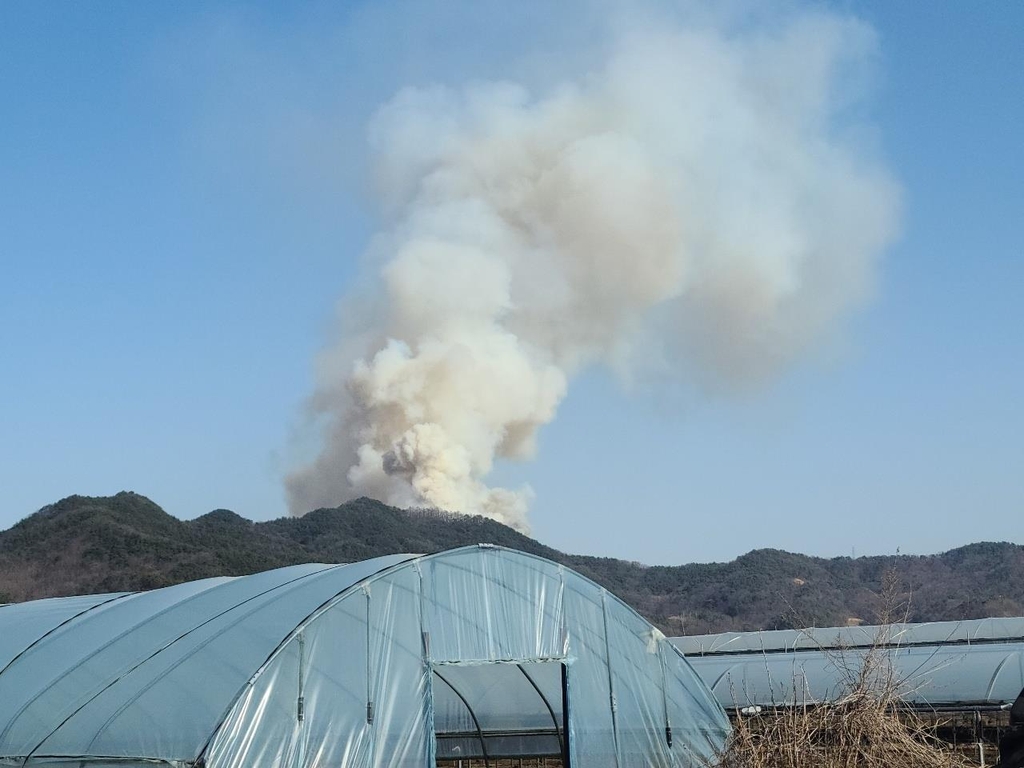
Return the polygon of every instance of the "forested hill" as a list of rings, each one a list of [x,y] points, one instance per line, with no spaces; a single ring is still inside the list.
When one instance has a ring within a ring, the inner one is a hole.
[[[365,498],[331,509],[320,509],[302,517],[255,523],[227,510],[216,510],[189,522],[175,518],[141,495],[124,491],[112,497],[96,498],[73,496],[46,507],[0,534],[0,603],[61,595],[148,589],[215,575],[240,575],[301,562],[349,562],[397,552],[429,553],[483,541],[533,553],[565,564],[603,584],[671,634],[802,626],[825,626],[875,620],[883,576],[894,570],[909,602],[911,622],[1024,614],[1024,547],[1007,543],[975,543],[937,555],[822,559],[775,550],[756,550],[727,563],[651,567],[627,561],[563,554],[492,520],[431,512],[399,510]]]

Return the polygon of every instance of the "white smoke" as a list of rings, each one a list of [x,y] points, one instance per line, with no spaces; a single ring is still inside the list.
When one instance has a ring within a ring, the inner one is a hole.
[[[851,106],[844,97],[872,59],[875,41],[869,29],[850,19],[818,15],[794,18],[767,31],[726,32],[707,27],[627,35],[617,43],[597,72],[535,94],[512,82],[403,90],[377,114],[370,131],[380,201],[387,223],[371,251],[379,257],[382,287],[366,328],[349,332],[327,352],[314,407],[330,421],[320,458],[288,479],[291,509],[297,514],[365,494],[399,506],[426,506],[489,516],[525,530],[530,491],[488,487],[485,481],[496,459],[530,459],[541,427],[553,419],[575,373],[598,363],[624,370],[656,355],[708,383],[730,385],[763,378],[824,336],[869,290],[877,259],[897,228],[898,190],[844,117]]]

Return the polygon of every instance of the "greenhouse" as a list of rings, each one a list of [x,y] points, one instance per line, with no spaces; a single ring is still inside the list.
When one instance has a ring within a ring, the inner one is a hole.
[[[348,565],[304,564],[243,577],[207,579],[148,592],[51,599],[0,607],[0,765],[129,768],[157,765],[204,768],[496,765],[498,760],[532,758],[551,766],[637,768],[705,765],[725,741],[729,727],[724,712],[678,650],[638,614],[601,587],[559,564],[511,550],[482,545],[427,556],[393,555]]]
[[[670,640],[684,654],[726,708],[793,706],[833,700],[843,694],[851,672],[858,670],[865,654],[873,650],[901,683],[900,694],[904,704],[929,711],[1006,710],[1024,691],[1024,618],[989,618],[983,619],[929,623],[728,633],[674,638]]]

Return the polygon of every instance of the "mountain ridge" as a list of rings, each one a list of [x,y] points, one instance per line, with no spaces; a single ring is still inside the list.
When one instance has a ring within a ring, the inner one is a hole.
[[[1006,542],[978,542],[934,555],[819,558],[773,549],[755,549],[729,562],[650,566],[614,558],[566,554],[490,519],[428,510],[402,510],[363,497],[334,508],[317,509],[302,517],[255,522],[222,508],[188,521],[173,517],[145,496],[127,490],[110,497],[71,496],[44,507],[0,533],[0,603],[54,596],[150,589],[199,578],[241,575],[302,562],[350,562],[398,552],[428,553],[483,542],[514,548],[560,562],[606,586],[669,634],[834,625],[876,620],[885,573],[895,571],[911,622],[1024,614],[1024,546]]]

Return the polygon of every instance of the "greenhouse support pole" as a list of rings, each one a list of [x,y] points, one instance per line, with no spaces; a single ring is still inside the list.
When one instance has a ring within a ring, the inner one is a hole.
[[[668,694],[667,671],[664,650],[664,646],[659,640],[658,645],[658,654],[661,671],[662,695],[663,710],[665,726],[665,738],[667,746],[671,751],[673,745],[673,738],[668,699]]]
[[[607,591],[603,587],[601,593],[602,603],[603,625],[605,645],[606,663],[608,676],[609,698],[609,703],[611,714],[614,755],[616,768],[621,765],[619,753],[619,740],[617,706],[617,701],[614,686],[612,666],[612,661],[608,628]]]
[[[558,721],[553,708],[547,698],[534,680],[525,669],[522,664],[515,665],[525,677],[533,688],[536,693],[541,699],[547,710],[554,726],[557,740],[559,741],[560,752],[565,753],[562,735],[562,730],[564,730],[564,720],[562,729],[559,728]]]
[[[373,636],[371,625],[372,619],[372,597],[369,583],[364,583],[361,588],[365,596],[366,624],[366,669],[365,673],[366,681],[366,726],[368,730],[369,742],[370,763],[375,765],[376,755],[376,728],[374,724],[374,693],[376,689],[374,675],[375,666],[373,656],[374,651]]]
[[[305,705],[304,686],[306,670],[306,660],[305,637],[304,631],[300,631],[297,636],[298,646],[298,691],[296,715],[296,729],[298,742],[297,751],[297,765],[305,765],[305,744],[304,731]]]
[[[468,701],[460,691],[453,686],[451,682],[441,675],[436,666],[433,669],[433,674],[445,684],[460,700],[465,707],[471,718],[476,729],[483,759],[486,768],[491,768],[490,758],[488,754],[485,737],[477,716]]]
[[[570,727],[570,710],[568,680],[568,665],[564,662],[560,664],[561,670],[561,677],[563,738],[561,746],[563,751],[562,760],[564,768],[571,768]]]

